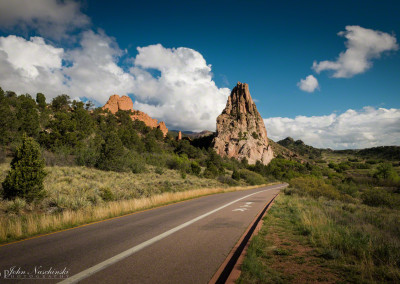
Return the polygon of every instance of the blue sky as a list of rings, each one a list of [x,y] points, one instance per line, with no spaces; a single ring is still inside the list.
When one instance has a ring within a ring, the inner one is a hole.
[[[315,73],[310,69],[314,60],[334,60],[340,52],[345,50],[344,39],[336,34],[350,24],[389,33],[400,34],[400,18],[398,14],[400,3],[395,1],[326,1],[136,1],[111,2],[107,1],[88,1],[86,10],[95,26],[103,28],[109,34],[115,37],[121,48],[127,48],[130,54],[136,54],[136,46],[144,46],[159,43],[168,48],[184,46],[199,51],[211,66],[217,86],[232,88],[239,80],[250,84],[252,96],[259,100],[258,107],[263,116],[272,116],[321,115],[335,111],[344,111],[350,108],[359,109],[367,105],[371,106],[400,107],[400,52],[392,52],[373,62],[374,66],[366,72],[349,79],[331,79],[327,73],[316,76],[320,84],[320,90],[312,94],[305,93],[298,89],[297,82],[308,75]]]
[[[246,82],[261,114],[265,120],[269,137],[278,140],[290,135],[314,146],[340,149],[369,147],[381,145],[400,145],[400,53],[398,49],[398,36],[400,32],[400,2],[396,1],[101,1],[71,1],[39,0],[23,11],[17,4],[23,0],[10,1],[0,0],[0,41],[0,50],[6,54],[0,64],[0,86],[21,93],[43,91],[49,99],[61,93],[68,93],[72,98],[86,97],[102,105],[110,94],[129,95],[135,99],[134,106],[167,123],[170,128],[188,130],[215,129],[215,119],[225,105],[226,97],[237,81]],[[348,56],[338,68],[337,58],[352,46]],[[354,72],[347,64],[356,58],[355,64],[367,64]],[[300,81],[311,75],[307,86],[300,87]],[[323,65],[324,60],[330,67]]]

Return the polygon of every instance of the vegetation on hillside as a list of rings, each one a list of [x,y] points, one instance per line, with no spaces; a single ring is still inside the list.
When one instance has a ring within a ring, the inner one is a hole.
[[[253,170],[265,174],[269,174],[281,180],[286,180],[290,185],[278,198],[265,218],[261,233],[252,241],[246,258],[243,264],[243,273],[238,283],[289,283],[334,282],[368,283],[399,282],[400,278],[400,166],[400,158],[386,160],[382,158],[388,148],[382,147],[382,153],[374,149],[374,156],[368,155],[363,158],[354,151],[322,151],[321,157],[312,164],[280,159],[274,159],[267,167],[256,165]]]

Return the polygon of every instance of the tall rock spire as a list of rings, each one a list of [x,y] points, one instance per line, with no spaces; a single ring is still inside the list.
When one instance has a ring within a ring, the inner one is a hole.
[[[239,82],[233,89],[228,99],[226,107],[217,119],[217,133],[214,139],[214,149],[219,155],[224,156],[233,157],[240,160],[246,158],[250,164],[255,164],[257,160],[266,165],[273,159],[273,154],[272,149],[268,143],[267,132],[262,118],[258,111],[254,102],[251,97],[248,84]]]

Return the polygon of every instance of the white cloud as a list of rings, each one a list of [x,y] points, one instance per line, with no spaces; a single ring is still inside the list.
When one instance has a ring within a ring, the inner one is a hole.
[[[0,28],[8,30],[15,29],[26,31],[29,29],[36,29],[40,34],[54,38],[59,39],[66,36],[65,33],[88,25],[90,21],[89,17],[84,14],[80,11],[80,3],[75,1],[41,0],[0,0],[0,9],[1,13],[0,22]]]
[[[134,94],[136,98],[133,108],[146,112],[151,116],[166,122],[170,128],[199,131],[206,129],[214,130],[217,117],[225,106],[230,90],[226,88],[218,88],[212,78],[211,65],[208,65],[202,55],[193,49],[185,48],[167,49],[159,44],[138,48],[138,54],[134,60],[135,65],[131,67],[129,72],[125,72],[118,64],[119,60],[124,53],[116,44],[115,40],[100,32],[87,31],[82,33],[79,42],[80,46],[70,50],[55,47],[47,43],[40,37],[33,37],[29,40],[16,36],[0,37],[0,86],[6,90],[12,90],[18,93],[29,93],[33,95],[38,92],[43,92],[49,101],[56,96],[64,93],[73,98],[78,97],[85,97],[100,104],[104,104],[111,94],[123,95]],[[159,75],[153,75],[155,70],[159,70]]]
[[[171,49],[165,48],[162,45],[158,44],[145,47],[138,48],[138,54],[135,59],[135,67],[131,69],[131,72],[136,78],[135,82],[134,93],[137,99],[133,107],[146,112],[152,116],[166,121],[171,128],[186,130],[199,131],[206,129],[214,130],[216,125],[216,118],[221,112],[225,106],[230,90],[226,88],[218,88],[212,78],[211,65],[207,65],[206,61],[200,53],[192,49],[183,47]],[[151,76],[149,68],[157,70],[161,72],[159,76]]]
[[[312,75],[309,75],[305,78],[307,79],[301,79],[300,82],[297,83],[297,86],[302,90],[310,93],[315,91],[315,89],[319,88],[319,84],[317,79]]]
[[[339,36],[344,36],[347,40],[345,44],[347,48],[345,52],[341,52],[337,60],[335,61],[322,61],[318,63],[315,60],[313,64],[313,69],[318,73],[325,70],[334,70],[333,77],[338,78],[350,78],[357,74],[362,73],[372,67],[372,59],[379,58],[383,52],[397,50],[398,46],[395,36],[379,31],[363,28],[359,26],[346,26],[346,30],[338,33]]]
[[[80,42],[80,47],[67,52],[66,59],[72,66],[62,68],[63,72],[68,78],[67,84],[69,89],[68,93],[72,96],[86,97],[102,104],[106,102],[110,95],[115,94],[125,95],[133,92],[134,80],[132,75],[124,71],[118,64],[119,59],[123,53],[116,44],[114,39],[110,38],[102,32],[96,33],[92,31],[87,31],[82,34]]]
[[[134,79],[132,75],[122,70],[117,64],[122,52],[116,45],[113,39],[100,32],[87,31],[82,34],[80,41],[80,47],[70,50],[65,50],[45,43],[44,39],[40,37],[32,37],[29,41],[17,36],[0,37],[0,84],[3,89],[10,90],[20,93],[29,93],[33,95],[38,92],[43,92],[49,100],[60,94],[65,93],[73,97],[86,97],[94,101],[104,104],[110,95],[115,93],[123,95],[133,92]],[[68,63],[67,67],[62,64],[63,60]]]
[[[382,108],[364,107],[361,111],[356,111],[350,109],[340,115],[332,114],[325,116],[314,116],[310,117],[302,116],[298,116],[294,119],[281,117],[276,117],[264,119],[265,124],[268,132],[268,136],[275,141],[283,139],[289,136],[295,139],[301,139],[307,144],[320,148],[344,149],[355,148],[364,148],[385,145],[400,145],[400,109],[388,109]]]
[[[62,72],[62,61],[64,54],[64,49],[54,47],[45,43],[42,37],[32,37],[29,41],[17,36],[11,35],[7,37],[0,37],[0,83],[2,88],[6,90],[11,90],[20,93],[30,93],[45,92],[53,95],[53,97],[67,91],[63,83],[64,79]]]

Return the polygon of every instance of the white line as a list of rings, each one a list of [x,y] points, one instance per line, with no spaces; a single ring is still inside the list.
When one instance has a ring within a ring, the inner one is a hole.
[[[58,283],[62,284],[71,283],[76,283],[100,271],[113,264],[122,260],[152,244],[163,239],[172,234],[202,219],[216,212],[237,202],[253,195],[273,189],[272,187],[268,189],[256,192],[235,200],[220,207],[193,219],[180,225],[146,241],[127,250],[106,260],[83,271],[68,278]]]

